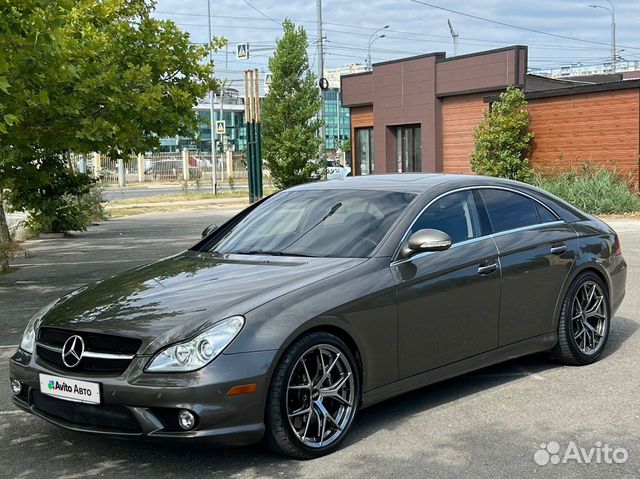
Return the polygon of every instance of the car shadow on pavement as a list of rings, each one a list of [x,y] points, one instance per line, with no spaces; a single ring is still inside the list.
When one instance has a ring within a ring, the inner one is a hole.
[[[415,414],[480,393],[484,393],[493,388],[505,387],[510,383],[530,376],[539,375],[557,368],[568,367],[553,361],[548,353],[539,353],[501,363],[409,392],[399,397],[390,399],[359,412],[358,417],[349,436],[344,440],[347,444],[359,441],[382,428],[392,429],[403,424],[405,419]],[[603,361],[616,354],[626,340],[630,338],[640,327],[636,321],[616,316],[611,324],[609,339],[600,360]]]

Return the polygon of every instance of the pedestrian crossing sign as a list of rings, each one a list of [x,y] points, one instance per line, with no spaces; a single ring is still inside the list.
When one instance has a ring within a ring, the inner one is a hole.
[[[236,55],[237,59],[242,60],[248,59],[249,57],[249,44],[247,43],[240,43],[242,44],[237,44],[237,50]]]

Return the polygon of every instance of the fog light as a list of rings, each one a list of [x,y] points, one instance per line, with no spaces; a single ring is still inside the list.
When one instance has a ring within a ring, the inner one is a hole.
[[[195,419],[194,414],[187,410],[181,410],[178,415],[178,421],[181,428],[185,430],[189,430],[193,428],[195,424]]]
[[[12,379],[11,382],[11,387],[14,394],[16,395],[20,394],[21,390],[22,390],[22,386],[20,382],[18,380]]]

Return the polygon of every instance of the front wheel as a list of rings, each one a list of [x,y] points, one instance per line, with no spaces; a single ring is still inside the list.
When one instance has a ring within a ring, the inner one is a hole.
[[[577,277],[568,290],[562,306],[558,327],[558,342],[552,351],[553,358],[566,364],[577,365],[591,364],[599,359],[603,351],[608,338],[610,325],[610,317],[609,296],[606,288],[600,277],[591,272],[586,272]]]
[[[300,459],[309,459],[333,452],[344,438],[351,426],[359,403],[360,391],[359,371],[353,354],[348,347],[340,338],[325,332],[314,332],[297,339],[286,352],[274,374],[268,397],[266,412],[266,443],[276,452]]]

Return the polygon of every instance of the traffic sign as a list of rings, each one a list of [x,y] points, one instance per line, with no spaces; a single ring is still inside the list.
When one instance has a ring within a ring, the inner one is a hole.
[[[226,128],[225,121],[221,120],[217,120],[219,121],[216,121],[216,134],[220,134],[221,135],[225,134],[226,130]]]
[[[247,43],[240,43],[242,44],[237,44],[236,57],[237,59],[241,60],[245,60],[249,58],[249,44]]]

